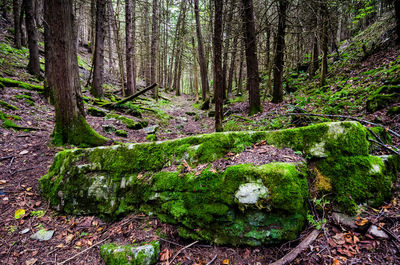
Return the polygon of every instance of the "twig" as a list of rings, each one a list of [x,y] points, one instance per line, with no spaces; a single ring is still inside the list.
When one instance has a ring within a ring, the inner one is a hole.
[[[13,156],[11,159],[11,160],[8,167],[9,167],[9,171],[11,174],[11,168],[15,157]]]
[[[13,156],[5,156],[7,157],[2,157],[1,156],[0,161],[6,160],[11,158],[12,160],[13,158]]]
[[[197,241],[194,242],[182,248],[177,252],[169,263],[170,265],[182,251],[188,248],[189,248],[199,242]]]
[[[360,122],[360,123],[364,123],[379,127],[386,129],[388,132],[399,138],[400,138],[400,134],[379,124],[378,124],[364,120],[350,116],[340,115],[319,114],[306,113],[288,113],[285,115],[292,116],[300,115],[305,116],[313,116],[329,118],[341,118],[348,119]]]
[[[108,237],[103,240],[89,247],[82,251],[67,259],[62,262],[61,262],[56,265],[60,265],[64,264],[69,261],[72,260],[78,256],[89,250],[98,245],[104,242],[108,239]]]
[[[320,230],[315,229],[295,248],[292,250],[290,252],[280,259],[270,264],[271,265],[283,265],[291,263],[299,254],[311,244],[313,243],[320,233]]]
[[[213,259],[209,262],[205,265],[209,265],[213,263],[216,259],[218,255],[215,255]]]
[[[159,240],[172,244],[177,246],[184,247],[182,245],[168,240],[161,238],[159,238]]]
[[[32,167],[28,168],[15,171],[11,173],[10,171],[11,176],[12,176],[18,173],[31,170],[39,168],[42,168],[42,166],[38,166],[36,167]]]
[[[388,151],[389,151],[399,156],[400,156],[400,153],[390,148],[386,145],[378,141],[371,139],[366,139],[369,141],[379,145],[380,146],[381,146]]]

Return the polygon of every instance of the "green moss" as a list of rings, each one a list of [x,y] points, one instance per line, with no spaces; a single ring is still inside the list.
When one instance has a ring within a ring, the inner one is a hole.
[[[389,108],[388,112],[387,110],[387,115],[390,116],[400,115],[400,106],[397,106]]]
[[[154,134],[150,134],[146,136],[146,140],[152,142],[157,141],[157,136]]]
[[[147,126],[148,123],[144,121],[142,121],[138,122],[124,116],[119,115],[115,114],[107,114],[106,117],[106,119],[115,119],[120,121],[128,128],[134,130],[138,130],[143,128]]]
[[[128,136],[128,132],[127,132],[123,130],[116,130],[115,134],[118,136],[123,137],[127,137]]]
[[[74,122],[72,122],[68,126],[64,126],[57,121],[52,135],[53,139],[52,143],[56,145],[63,145],[68,143],[77,145],[86,144],[90,146],[97,146],[104,145],[109,139],[102,136],[95,131],[90,126],[83,117],[77,117]]]
[[[44,90],[43,86],[35,85],[19,81],[6,78],[0,78],[0,82],[4,84],[7,87],[17,87],[36,91],[42,93]]]
[[[91,107],[89,107],[87,111],[89,115],[99,117],[104,117],[108,114],[106,112],[97,108]]]
[[[400,99],[400,94],[387,94],[389,95],[383,94],[376,94],[368,98],[366,108],[367,112],[372,113],[382,109],[390,105],[391,104],[398,102]]]
[[[1,105],[4,109],[11,110],[18,110],[19,108],[8,103],[4,101],[0,100],[0,107]]]
[[[103,259],[107,265],[125,265],[129,264],[134,265],[146,265],[155,264],[158,262],[160,251],[160,245],[158,241],[154,241],[149,244],[140,246],[130,245],[118,245],[113,243],[109,244],[105,244],[101,246],[100,250],[100,254]]]
[[[385,166],[383,159],[379,157],[369,156],[359,156],[357,157],[340,157],[322,160],[317,163],[317,167],[323,175],[330,178],[332,186],[332,191],[328,194],[331,194],[335,202],[334,203],[339,206],[341,210],[350,213],[354,213],[358,204],[367,203],[375,208],[380,205],[392,196],[393,181],[396,177],[395,171],[388,171]]]
[[[0,120],[3,121],[2,127],[8,129],[20,129],[20,126],[19,126],[12,121],[13,120],[21,120],[21,117],[20,117],[16,115],[8,115],[0,111]]]

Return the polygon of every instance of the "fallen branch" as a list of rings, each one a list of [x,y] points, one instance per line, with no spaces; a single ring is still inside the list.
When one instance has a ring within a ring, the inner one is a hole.
[[[135,94],[123,99],[116,102],[115,103],[111,103],[103,105],[103,107],[109,108],[110,107],[115,107],[116,105],[120,105],[132,100],[133,99],[145,93],[150,90],[155,88],[159,84],[155,83],[144,89],[143,90],[136,93]]]
[[[270,264],[271,265],[283,265],[291,263],[302,251],[308,247],[313,243],[320,233],[320,230],[315,229],[295,248],[292,250],[290,252],[280,259]]]
[[[107,236],[107,238],[89,247],[73,256],[67,259],[62,262],[61,262],[56,265],[60,265],[64,264],[69,261],[72,260],[78,256],[89,250],[98,245],[104,242],[109,238]]]
[[[4,157],[1,157],[0,160],[1,161],[9,159],[12,159],[14,157],[12,156],[8,156]]]
[[[254,123],[256,122],[252,120],[245,117],[244,117],[237,115],[232,115],[232,117],[233,117],[244,120],[244,121]]]
[[[213,259],[209,262],[205,265],[209,265],[213,263],[216,259],[218,255],[215,255]]]
[[[11,176],[12,176],[18,173],[27,171],[39,168],[41,168],[44,166],[39,166],[35,167],[32,167],[28,168],[15,171],[11,173],[10,171]]]
[[[287,113],[286,115],[290,116],[294,116],[298,115],[303,116],[312,116],[330,118],[339,118],[348,119],[360,122],[361,123],[369,124],[374,126],[383,128],[389,132],[390,133],[399,138],[400,138],[400,134],[379,124],[378,124],[364,120],[350,116],[338,115],[321,114],[303,113]]]
[[[172,259],[168,264],[171,264],[182,251],[188,248],[189,248],[199,242],[197,241],[194,242],[182,248],[176,253]]]
[[[375,140],[371,139],[367,139],[367,140],[376,144],[380,146],[381,146],[388,151],[393,153],[399,156],[400,156],[400,153],[390,148],[385,144]]]

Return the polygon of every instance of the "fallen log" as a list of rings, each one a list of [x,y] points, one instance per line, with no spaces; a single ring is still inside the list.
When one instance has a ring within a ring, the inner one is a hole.
[[[145,93],[150,90],[155,88],[159,84],[155,83],[144,89],[143,90],[136,93],[135,94],[123,99],[118,101],[114,103],[110,103],[103,106],[103,107],[110,108],[110,107],[112,108],[116,106],[116,105],[120,105],[132,100],[133,99]]]

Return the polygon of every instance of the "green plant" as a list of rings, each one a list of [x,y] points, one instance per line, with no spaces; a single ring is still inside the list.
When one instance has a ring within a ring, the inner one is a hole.
[[[32,211],[30,214],[31,217],[36,217],[40,218],[44,216],[46,212],[45,210],[38,210],[36,211]]]
[[[308,222],[317,229],[319,230],[323,228],[327,221],[325,217],[325,207],[329,204],[330,204],[329,200],[327,200],[323,197],[319,199],[315,198],[313,199],[313,203],[314,209],[318,210],[322,210],[322,216],[320,219],[319,217],[315,212],[315,215],[314,215],[309,212],[308,212],[306,217],[307,217]]]

